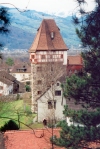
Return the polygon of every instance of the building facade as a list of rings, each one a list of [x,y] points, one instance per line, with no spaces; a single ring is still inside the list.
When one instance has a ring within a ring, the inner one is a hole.
[[[14,94],[21,93],[25,92],[25,85],[16,80],[17,79],[5,71],[0,71],[0,96]]]
[[[54,84],[56,83],[57,79],[63,75],[65,72],[66,74],[67,58],[67,51],[68,49],[60,33],[60,30],[53,19],[43,19],[43,20],[39,28],[38,28],[36,36],[29,50],[30,55],[31,67],[31,74],[32,78],[31,79],[32,85],[31,90],[32,88],[32,110],[33,112],[37,110],[36,108],[37,104],[37,99],[49,88]]]
[[[20,62],[19,64],[15,64],[13,67],[11,72],[9,73],[13,76],[19,81],[24,83],[31,80],[31,66],[30,65],[26,63],[22,63]]]
[[[38,105],[37,120],[38,122],[42,122],[44,118],[45,119],[49,122],[49,121],[53,120],[53,123],[56,124],[56,122],[60,120],[65,119],[64,115],[63,114],[64,109],[64,105],[66,105],[66,100],[63,96],[63,92],[61,87],[61,83],[62,82],[58,81],[54,84],[42,95],[41,96],[37,101]]]

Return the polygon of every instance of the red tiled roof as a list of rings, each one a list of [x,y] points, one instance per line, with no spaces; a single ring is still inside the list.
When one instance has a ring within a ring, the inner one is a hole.
[[[80,55],[76,55],[74,56],[68,56],[68,60],[67,69],[67,75],[69,76],[75,73],[77,72],[75,71],[79,71],[82,70],[83,66],[83,64],[82,57]]]
[[[43,19],[43,20],[39,28],[36,36],[34,42],[33,41],[31,48],[30,46],[29,52],[33,52],[41,50],[41,51],[44,50],[42,51],[51,50],[68,50],[68,49],[62,38],[61,33],[60,35],[59,29],[56,24],[54,20],[52,19]],[[54,34],[54,38],[52,40],[51,36],[51,32],[55,33]]]
[[[11,73],[31,73],[31,66],[28,64],[24,63],[21,63],[14,65],[12,69]],[[25,72],[24,70],[25,68]],[[19,70],[20,70],[20,71],[19,72]]]
[[[4,137],[5,145],[6,149],[50,149],[52,148],[52,144],[50,143],[50,139],[52,135],[52,129],[46,129],[42,130],[42,129],[40,130],[35,130],[35,136],[33,132],[34,131],[29,130],[31,131],[8,131],[4,133]],[[88,144],[90,148],[92,148],[97,149],[95,148],[100,147],[100,142],[96,143],[97,142],[91,142]],[[55,136],[59,137],[59,133],[60,129],[53,129],[53,135],[57,135]],[[63,147],[55,146],[54,144],[54,149],[66,149]],[[43,135],[44,132],[44,136],[43,137],[39,137]],[[89,149],[84,147],[83,149]],[[3,142],[3,139],[2,140]]]
[[[53,146],[52,145],[50,142],[50,138],[52,135],[52,129],[43,129],[38,130],[35,130],[35,136],[33,132],[34,131],[11,131],[5,132],[4,136],[5,140],[5,143],[6,149],[49,149]],[[57,135],[59,138],[59,133],[60,129],[53,129],[53,135]],[[59,147],[54,145],[54,149],[63,149],[65,148]],[[44,132],[44,136],[40,138],[38,138],[42,135],[43,135]]]
[[[3,60],[1,64],[0,62],[0,71],[8,71],[10,66],[8,66]]]
[[[17,79],[5,71],[0,71],[0,81],[8,85],[14,84],[12,83]]]
[[[83,64],[82,59],[83,58],[79,55],[74,55],[76,56],[68,56],[68,65],[82,65]]]

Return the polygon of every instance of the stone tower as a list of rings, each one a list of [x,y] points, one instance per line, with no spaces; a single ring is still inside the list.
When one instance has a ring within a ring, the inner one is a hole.
[[[66,72],[67,58],[67,51],[68,49],[65,43],[64,42],[62,37],[60,33],[60,30],[53,19],[43,19],[43,20],[39,28],[38,28],[36,36],[29,50],[30,56],[31,65],[32,87],[32,110],[33,112],[36,111],[37,101],[38,98],[49,88],[51,84],[55,83],[58,78]]]

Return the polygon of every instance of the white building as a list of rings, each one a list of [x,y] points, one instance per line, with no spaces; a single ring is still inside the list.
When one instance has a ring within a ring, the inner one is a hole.
[[[54,119],[58,121],[59,120],[64,119],[63,111],[64,109],[64,105],[66,105],[66,100],[63,96],[63,92],[61,86],[61,82],[59,81],[57,81],[57,83],[53,85],[42,95],[41,96],[37,101],[38,105],[37,103],[38,113],[37,111],[38,117],[37,116],[38,122],[42,122],[44,118],[45,119]]]
[[[29,64],[23,63],[20,62],[19,64],[15,64],[11,72],[10,73],[11,75],[15,77],[18,81],[22,82],[26,82],[31,80],[31,66]]]
[[[8,73],[4,71],[0,71],[0,96],[5,95],[14,94],[18,93],[25,92],[25,86],[23,84],[16,80],[17,79]]]
[[[8,81],[4,82],[5,81],[0,81],[0,96],[3,95],[8,95],[12,93],[13,93],[13,82]]]

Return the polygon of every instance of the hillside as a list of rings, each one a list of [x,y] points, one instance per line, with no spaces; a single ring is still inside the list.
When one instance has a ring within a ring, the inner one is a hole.
[[[69,48],[73,47],[78,48],[79,46],[79,40],[75,32],[75,27],[72,22],[72,18],[73,17],[69,16],[65,18],[55,16],[46,14],[41,12],[36,12],[38,11],[31,10],[21,13],[17,11],[17,10],[13,8],[9,8],[9,11],[11,19],[10,33],[7,35],[0,35],[0,42],[2,41],[6,48],[10,49],[8,50],[21,49],[29,49],[34,38],[36,34],[38,28],[43,18],[51,18],[55,19],[56,22],[59,28],[65,42]]]

